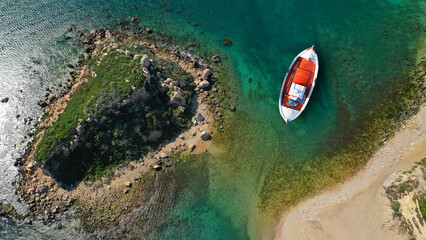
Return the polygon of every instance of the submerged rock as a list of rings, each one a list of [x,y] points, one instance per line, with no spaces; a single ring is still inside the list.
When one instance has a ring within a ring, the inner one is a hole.
[[[222,41],[225,46],[231,46],[232,44],[232,43],[231,39],[227,38],[223,39]]]
[[[44,108],[48,106],[47,102],[43,100],[41,100],[36,104],[38,105],[42,108]]]
[[[221,61],[221,57],[219,55],[215,55],[211,58],[212,62],[217,63],[219,63]]]
[[[196,147],[196,145],[192,144],[191,144],[188,146],[188,150],[191,152],[193,152]]]

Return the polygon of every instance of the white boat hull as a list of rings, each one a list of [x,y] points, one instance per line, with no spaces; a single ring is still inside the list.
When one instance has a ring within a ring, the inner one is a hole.
[[[318,57],[316,53],[313,48],[313,47],[310,48],[303,51],[295,57],[287,72],[283,82],[280,94],[279,103],[279,110],[282,117],[286,122],[287,123],[296,119],[303,111],[306,107],[309,101],[314,88],[316,83],[318,73],[319,65],[318,61]],[[286,85],[286,81],[289,81],[288,76],[289,73],[295,63],[299,58],[300,57],[302,57],[311,61],[315,63],[315,70],[312,84],[306,99],[301,109],[297,110],[292,108],[286,107],[282,102],[284,86]]]

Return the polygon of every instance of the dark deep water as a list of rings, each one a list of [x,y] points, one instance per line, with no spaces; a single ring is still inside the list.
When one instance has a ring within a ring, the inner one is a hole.
[[[9,97],[9,102],[0,106],[0,200],[13,203],[23,212],[26,208],[17,203],[11,183],[16,177],[17,171],[12,162],[22,153],[27,140],[23,137],[32,129],[22,119],[32,117],[35,122],[42,112],[36,104],[44,95],[46,88],[57,89],[57,84],[66,81],[66,63],[76,63],[80,48],[76,45],[63,42],[63,35],[71,25],[88,30],[101,26],[112,26],[119,20],[137,16],[143,24],[171,35],[193,38],[202,44],[202,48],[219,49],[228,52],[238,77],[239,102],[237,116],[233,124],[232,148],[228,151],[202,155],[175,174],[173,182],[177,190],[163,196],[165,201],[172,202],[163,223],[154,229],[150,238],[169,239],[236,239],[259,238],[257,202],[263,179],[272,164],[287,162],[301,162],[321,154],[329,154],[343,147],[341,143],[349,139],[358,120],[362,121],[366,108],[386,95],[416,61],[424,35],[423,31],[425,7],[423,1],[367,1],[363,0],[281,1],[231,1],[227,0],[209,1],[139,1],[133,0],[115,1],[62,0],[18,1],[2,0],[0,6],[0,98]],[[283,76],[295,55],[313,44],[317,47],[320,63],[318,83],[308,107],[296,121],[286,127],[278,112],[277,103]],[[6,221],[0,223],[0,239],[85,239],[76,222],[68,223],[62,230],[36,223],[31,227]],[[141,237],[138,231],[138,221],[125,236]],[[222,47],[222,38],[230,38],[234,42],[230,48]],[[117,235],[124,233],[116,228]]]

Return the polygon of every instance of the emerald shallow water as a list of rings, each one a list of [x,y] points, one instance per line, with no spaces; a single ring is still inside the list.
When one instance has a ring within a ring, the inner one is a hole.
[[[61,1],[49,1],[45,0],[36,5],[0,5],[3,17],[20,10],[25,12],[23,19],[15,20],[28,27],[12,27],[2,38],[12,41],[20,34],[34,40],[19,44],[27,46],[46,38],[48,43],[36,44],[41,49],[53,41],[46,36],[60,37],[70,24],[89,29],[93,27],[113,25],[116,21],[136,15],[143,24],[181,39],[194,40],[201,45],[196,51],[226,52],[225,64],[230,64],[235,72],[235,85],[237,111],[231,115],[225,125],[225,133],[217,140],[218,150],[189,159],[173,173],[173,180],[162,184],[175,184],[177,190],[166,199],[173,202],[165,222],[155,231],[154,238],[167,239],[259,239],[265,229],[264,221],[272,218],[265,214],[265,208],[259,208],[260,193],[265,184],[264,180],[276,166],[287,164],[300,164],[319,156],[329,157],[349,144],[353,139],[355,130],[364,121],[371,106],[375,106],[382,97],[389,97],[389,90],[403,79],[415,62],[419,44],[425,38],[423,33],[425,8],[421,1],[345,1],[329,0],[317,1],[309,0],[301,2],[294,0],[278,1],[264,0],[231,1],[227,0],[207,1],[184,0],[171,2],[165,1],[93,1],[89,3],[83,0]],[[283,77],[295,55],[314,44],[319,56],[320,66],[318,82],[309,105],[298,119],[286,126],[278,111],[278,99]],[[234,42],[230,48],[222,46],[222,38],[229,38]],[[43,31],[45,38],[38,36],[36,30],[29,30],[33,25]],[[0,49],[16,46],[6,41]],[[291,177],[283,175],[278,181],[285,182]],[[301,196],[309,194],[310,188],[302,191]],[[270,209],[277,203],[270,201]],[[39,20],[46,25],[36,25]]]
[[[193,239],[201,238],[236,239],[259,238],[264,230],[261,221],[264,209],[259,208],[259,194],[264,184],[274,184],[274,182],[262,183],[274,166],[286,163],[295,164],[320,156],[331,156],[351,142],[354,130],[366,117],[370,108],[384,98],[392,87],[399,82],[415,62],[416,47],[421,36],[423,27],[421,17],[424,9],[420,2],[406,2],[336,1],[242,1],[235,2],[225,1],[208,3],[185,1],[177,5],[180,10],[179,18],[186,22],[200,24],[194,31],[203,34],[198,38],[218,43],[225,37],[233,40],[233,46],[229,48],[223,47],[229,54],[237,73],[239,96],[238,111],[229,125],[225,127],[230,133],[220,142],[225,146],[222,153],[214,153],[197,160],[199,165],[189,174],[187,169],[181,186],[171,218],[180,222],[176,227],[170,224],[165,227],[162,236],[166,239],[174,234]],[[295,121],[286,126],[278,112],[278,97],[283,77],[294,56],[313,44],[317,47],[320,63],[319,79],[310,103],[303,114]],[[285,182],[288,176],[281,176],[280,182]]]

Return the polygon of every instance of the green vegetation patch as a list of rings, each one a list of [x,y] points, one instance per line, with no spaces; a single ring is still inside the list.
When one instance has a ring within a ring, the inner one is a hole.
[[[418,199],[419,209],[422,215],[423,220],[426,220],[426,194],[422,194],[424,195]]]
[[[37,148],[34,160],[44,163],[44,167],[57,180],[65,186],[70,185],[79,180],[94,180],[112,172],[117,166],[132,160],[138,160],[151,149],[155,149],[163,141],[170,138],[189,126],[191,122],[192,112],[169,102],[174,88],[180,88],[187,104],[194,93],[193,79],[190,75],[172,61],[161,59],[150,53],[148,49],[132,42],[132,47],[123,44],[119,49],[103,50],[88,62],[89,72],[88,82],[81,84],[72,95],[65,110],[54,124],[47,128],[43,138]],[[138,57],[132,57],[137,54],[148,54],[153,61],[149,80],[145,77]],[[160,79],[169,77],[176,81],[176,86],[170,89],[165,89],[161,87]],[[125,54],[125,50],[130,51],[130,56]]]

